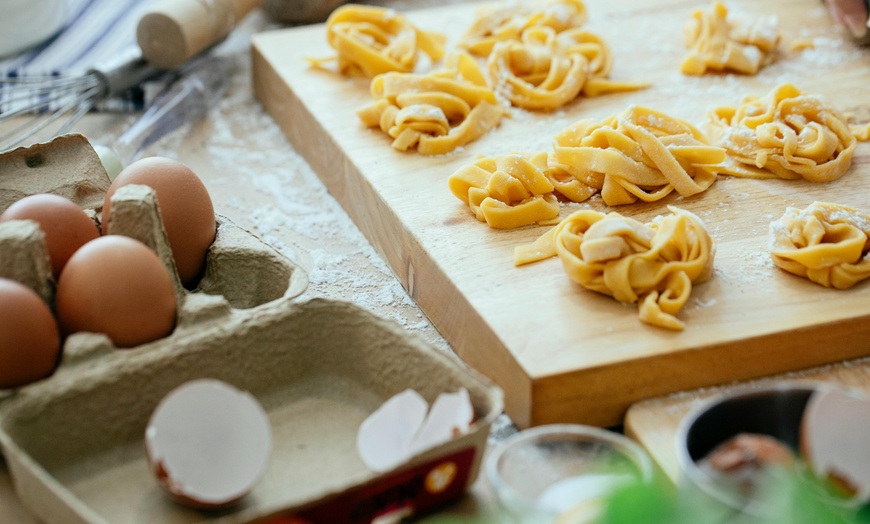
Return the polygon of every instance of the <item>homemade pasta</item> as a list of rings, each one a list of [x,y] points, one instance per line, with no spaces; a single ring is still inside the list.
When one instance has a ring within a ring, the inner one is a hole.
[[[535,110],[554,110],[575,99],[581,92],[588,97],[611,92],[636,90],[649,86],[644,83],[615,82],[607,79],[613,65],[613,59],[609,47],[597,35],[581,29],[572,29],[559,33],[550,26],[543,25],[526,28],[518,39],[496,43],[488,57],[487,66],[490,82],[494,89],[514,106]]]
[[[791,84],[783,84],[764,97],[746,96],[739,107],[721,107],[711,110],[712,135],[718,144],[728,150],[728,160],[723,164],[721,173],[740,177],[755,178],[805,179],[815,183],[829,182],[838,179],[849,169],[857,141],[854,132],[867,133],[857,128],[853,130],[842,115],[820,97],[804,94]]]
[[[448,183],[451,191],[455,196],[467,204],[478,219],[497,229],[510,229],[530,224],[545,222],[556,218],[559,214],[559,202],[553,194],[553,186],[544,174],[547,167],[547,153],[538,153],[533,155],[510,154],[493,158],[487,157],[480,158],[473,164],[463,167],[449,177]]]
[[[856,209],[833,203],[815,202],[803,210],[789,207],[782,218],[771,224],[771,255],[775,265],[793,274],[804,277],[822,286],[840,289],[847,289],[870,277],[870,215]]]
[[[377,127],[393,138],[392,147],[401,151],[416,148],[419,153],[426,155],[445,154],[482,136],[497,125],[505,112],[497,102],[494,92],[487,86],[482,73],[474,60],[466,52],[448,56],[445,69],[427,74],[389,72],[375,77],[371,83],[371,92],[376,101],[361,108],[357,113],[366,127]]]
[[[604,202],[611,206],[634,203],[638,200],[649,202],[660,200],[675,190],[684,198],[704,191],[714,183],[721,163],[725,160],[725,150],[708,144],[706,137],[697,129],[686,122],[654,110],[638,106],[631,106],[621,114],[612,116],[602,121],[581,120],[555,136],[554,149],[547,174],[557,191],[569,199],[579,203],[600,191]]]
[[[671,215],[658,217],[649,223],[644,224],[614,212],[606,214],[591,210],[581,210],[574,213],[530,245],[520,246],[515,250],[515,264],[519,266],[558,255],[569,278],[586,288],[612,297],[623,303],[638,303],[640,320],[651,325],[674,330],[684,330],[684,323],[676,317],[690,296],[692,285],[706,281],[712,274],[715,245],[700,219],[690,212],[670,206]]]
[[[480,10],[475,21],[463,37],[460,45],[475,56],[488,57],[496,43],[520,39],[524,31],[533,27],[548,27],[557,33],[582,26],[588,17],[585,5],[581,0],[550,0],[541,3],[535,8],[520,3],[493,5]]]
[[[313,66],[320,67],[329,62],[337,60],[339,72],[343,74],[361,74],[370,78],[389,71],[412,72],[416,66],[419,54],[423,52],[434,61],[440,60],[444,53],[444,39],[443,35],[422,31],[411,24],[405,17],[391,9],[349,4],[336,9],[326,22],[328,44],[338,52],[336,57],[324,59],[308,59]]]
[[[707,10],[695,10],[685,28],[686,44],[690,51],[681,63],[681,72],[688,75],[702,75],[711,70],[720,72],[728,70],[743,74],[754,75],[765,65],[771,62],[780,39],[775,18],[765,18],[741,24],[729,22],[727,9],[722,3],[717,1]]]

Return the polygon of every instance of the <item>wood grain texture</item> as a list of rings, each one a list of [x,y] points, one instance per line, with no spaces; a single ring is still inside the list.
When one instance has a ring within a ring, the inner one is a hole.
[[[790,206],[804,207],[815,200],[834,201],[870,211],[870,194],[864,189],[870,172],[870,144],[859,144],[850,172],[834,183],[819,185],[801,181],[762,181],[722,178],[706,193],[688,199],[673,195],[658,204],[622,206],[617,211],[644,221],[666,212],[667,203],[686,208],[702,217],[718,244],[714,278],[696,288],[681,316],[688,328],[679,334],[641,324],[635,305],[624,305],[570,283],[557,258],[518,269],[512,265],[513,248],[538,238],[547,228],[527,227],[511,231],[492,231],[448,191],[446,177],[477,156],[549,149],[552,136],[580,118],[604,118],[634,104],[650,106],[703,127],[708,107],[737,104],[747,94],[763,95],[782,82],[792,82],[805,92],[826,95],[839,109],[870,118],[870,55],[845,39],[816,0],[732,1],[733,11],[779,15],[784,38],[782,57],[755,77],[728,75],[685,77],[678,72],[684,52],[682,29],[692,10],[708,3],[687,0],[662,2],[588,0],[589,29],[604,37],[615,53],[614,80],[650,80],[654,85],[646,91],[580,99],[551,114],[518,110],[487,136],[451,154],[433,157],[395,151],[381,131],[364,129],[354,111],[371,100],[367,81],[310,69],[304,58],[331,56],[322,25],[258,34],[253,41],[255,93],[458,354],[505,389],[507,411],[520,427],[555,422],[577,422],[599,425],[618,424],[630,403],[661,394],[797,369],[870,353],[870,283],[845,292],[825,289],[774,268],[768,254],[768,225]],[[407,13],[421,28],[446,32],[452,46],[472,20],[476,6],[469,5]],[[817,48],[799,52],[790,51],[791,40],[812,38]],[[609,211],[598,198],[585,205]],[[582,206],[563,205],[562,217]]]

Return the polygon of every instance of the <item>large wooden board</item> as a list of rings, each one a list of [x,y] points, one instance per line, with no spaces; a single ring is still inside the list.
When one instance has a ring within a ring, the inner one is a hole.
[[[860,144],[850,172],[836,183],[818,185],[802,182],[721,179],[706,193],[686,200],[674,195],[660,204],[624,206],[618,211],[645,221],[665,212],[666,203],[688,208],[704,219],[718,244],[714,278],[694,290],[692,299],[681,314],[688,328],[679,334],[641,324],[634,305],[623,305],[570,283],[557,259],[522,268],[512,266],[513,247],[533,240],[547,229],[529,226],[515,231],[494,231],[479,221],[447,190],[446,177],[477,156],[548,149],[553,135],[581,117],[606,118],[631,104],[648,105],[702,126],[709,106],[737,104],[745,94],[764,94],[780,83],[791,81],[805,91],[825,95],[841,109],[868,116],[870,56],[841,35],[817,0],[733,1],[736,10],[754,14],[778,14],[785,38],[783,57],[756,77],[717,75],[700,78],[682,76],[677,69],[684,52],[681,28],[694,8],[708,5],[706,1],[589,0],[589,29],[605,37],[615,52],[614,79],[653,81],[653,87],[645,91],[578,100],[559,111],[539,115],[520,110],[485,137],[452,154],[434,157],[394,151],[381,131],[364,129],[354,111],[370,100],[367,81],[310,69],[304,58],[331,56],[322,25],[259,34],[253,40],[254,85],[257,96],[459,355],[505,388],[507,411],[520,427],[560,421],[607,425],[618,423],[631,402],[665,393],[805,367],[869,353],[870,284],[844,292],[825,289],[773,268],[767,254],[769,221],[781,216],[787,206],[804,206],[815,200],[835,201],[869,210],[870,144]],[[423,28],[447,32],[451,45],[472,20],[474,4],[409,13],[410,18]],[[788,43],[799,38],[813,39],[817,49],[791,52]],[[592,208],[605,209],[599,199],[591,201]],[[563,207],[563,217],[580,206]]]

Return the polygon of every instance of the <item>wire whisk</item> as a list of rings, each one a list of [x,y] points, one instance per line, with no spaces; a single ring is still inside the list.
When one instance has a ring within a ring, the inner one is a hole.
[[[101,102],[121,94],[149,79],[164,72],[148,64],[142,57],[138,48],[131,48],[129,52],[123,54],[111,63],[90,69],[80,76],[50,75],[31,75],[11,76],[0,79],[0,152],[16,147],[45,130],[52,130],[51,137],[68,133],[78,121]]]

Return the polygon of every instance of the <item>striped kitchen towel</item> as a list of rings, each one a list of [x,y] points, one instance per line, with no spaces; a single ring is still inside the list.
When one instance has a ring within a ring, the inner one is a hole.
[[[68,0],[68,22],[57,35],[19,55],[0,60],[0,84],[4,78],[48,76],[57,78],[82,76],[90,68],[112,63],[122,56],[129,56],[132,49],[138,50],[135,34],[138,22],[145,12],[154,5],[156,0]],[[147,101],[148,95],[157,91],[140,86],[118,98],[104,102],[98,109],[102,110],[125,111],[141,109]],[[0,113],[13,110],[9,100],[0,100]],[[57,107],[43,107],[39,110],[51,110]],[[0,85],[0,95],[4,88]]]

